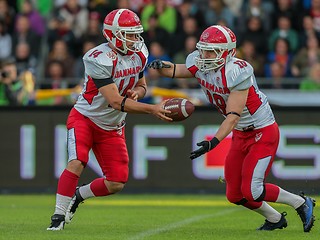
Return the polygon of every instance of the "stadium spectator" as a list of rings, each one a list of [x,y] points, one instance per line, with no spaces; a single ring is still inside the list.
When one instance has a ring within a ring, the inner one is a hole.
[[[241,46],[242,45],[244,41],[249,41],[253,43],[258,54],[263,55],[267,53],[268,51],[268,45],[267,47],[268,42],[267,40],[268,36],[266,32],[263,28],[262,20],[259,17],[251,16],[248,20],[246,24],[247,26],[245,31],[240,33],[239,36],[239,46]]]
[[[265,83],[264,88],[278,89],[282,89],[286,88],[284,81],[286,79],[285,74],[285,66],[282,64],[278,62],[272,62],[269,67],[270,67],[270,78],[265,78],[270,82],[266,84]]]
[[[15,56],[18,75],[26,71],[30,71],[34,74],[37,74],[37,67],[38,61],[36,57],[31,54],[30,47],[26,42],[21,42],[17,44],[15,50]]]
[[[299,40],[298,36],[297,31],[292,28],[291,25],[290,19],[286,16],[280,16],[278,20],[278,27],[272,31],[270,36],[268,40],[269,49],[270,51],[274,51],[274,49],[275,43],[278,38],[286,39],[289,43],[289,47],[290,52],[294,53],[298,50],[299,46]]]
[[[146,69],[147,73],[148,80],[150,85],[165,88],[169,88],[169,89],[177,87],[174,79],[170,78],[162,77],[155,71],[152,69]],[[148,62],[150,62],[156,59],[159,59],[167,61],[171,61],[171,59],[163,47],[160,43],[155,41],[151,43],[150,48],[150,54],[148,58]]]
[[[86,32],[84,33],[82,43],[85,41],[93,41],[97,44],[96,45],[103,43],[105,40],[101,34],[102,29],[102,25],[100,21],[100,16],[98,12],[90,12],[89,17],[88,28]]]
[[[170,34],[164,29],[160,27],[159,28],[158,19],[156,15],[151,15],[148,20],[148,26],[149,26],[148,30],[144,31],[141,35],[144,39],[147,48],[150,48],[151,43],[157,41],[155,42],[159,42],[164,48],[169,50],[170,46],[172,43],[170,40]]]
[[[122,190],[128,179],[128,166],[129,160],[124,131],[126,113],[140,113],[151,114],[163,120],[169,121],[173,120],[164,115],[171,112],[163,108],[164,101],[156,105],[144,104],[136,100],[143,98],[147,90],[146,80],[143,73],[148,55],[148,51],[140,35],[143,30],[140,20],[135,13],[127,9],[118,9],[111,12],[106,16],[103,32],[108,42],[100,45],[86,53],[84,57],[85,71],[85,79],[83,91],[71,111],[67,121],[68,137],[68,165],[59,178],[56,199],[56,205],[54,214],[51,218],[51,223],[47,230],[63,230],[65,222],[70,222],[78,206],[83,200],[94,197],[111,195]],[[80,176],[88,162],[89,152],[92,147],[104,177],[95,179],[89,184],[76,188]],[[128,31],[128,23],[134,30]],[[118,14],[118,19],[114,16]]]
[[[306,47],[308,38],[311,37],[316,37],[320,42],[320,32],[319,32],[315,30],[312,17],[309,15],[307,15],[303,17],[303,24],[302,22],[303,27],[301,31],[299,33],[298,31],[299,38],[300,48]]]
[[[61,61],[57,60],[52,60],[47,63],[46,69],[47,67],[44,81],[40,83],[40,89],[48,89],[52,90],[52,96],[47,98],[39,99],[37,101],[37,105],[45,105],[49,106],[58,105],[71,105],[73,102],[71,92],[67,94],[59,94],[59,92],[54,90],[63,89],[69,89],[76,86],[76,84],[74,83],[70,83],[70,81],[68,81],[64,65]]]
[[[62,40],[63,41],[67,44],[68,50],[73,56],[75,56],[77,51],[76,48],[77,44],[77,40],[72,30],[70,25],[63,17],[59,16],[55,16],[50,19],[49,18],[48,29],[48,40],[47,38],[49,51],[51,51],[55,42],[58,40]]]
[[[185,41],[185,39],[189,36],[196,36],[197,38],[200,36],[201,32],[198,27],[196,19],[192,17],[188,17],[183,20],[183,27],[180,31],[175,33],[171,35],[170,42],[169,55],[172,56],[176,53],[183,50],[184,48],[184,44],[180,44]]]
[[[10,34],[12,34],[14,30],[15,14],[15,9],[8,5],[8,4],[7,0],[0,0],[0,19],[3,20],[6,26],[7,30]]]
[[[5,105],[13,106],[30,105],[34,105],[34,77],[30,72],[18,75],[17,69],[14,58],[7,58],[1,62],[0,75],[0,105],[4,106]]]
[[[270,66],[273,62],[277,62],[283,65],[284,69],[284,77],[290,77],[292,76],[291,69],[291,64],[293,56],[293,54],[289,51],[290,47],[289,43],[287,39],[279,38],[275,41],[275,44],[274,51],[270,51],[267,56],[265,68],[265,76],[267,77],[271,77]]]
[[[152,62],[147,66],[157,69],[163,76],[181,78],[197,78],[201,87],[210,103],[214,105],[224,117],[224,120],[211,140],[205,140],[197,143],[197,147],[190,155],[191,160],[200,157],[212,150],[225,138],[232,132],[231,146],[225,161],[226,197],[232,203],[243,206],[260,214],[266,218],[265,223],[256,230],[269,230],[287,228],[286,213],[280,213],[266,202],[276,202],[286,204],[293,207],[301,218],[305,232],[310,232],[315,219],[313,215],[314,200],[301,194],[300,196],[286,191],[278,186],[265,182],[271,167],[279,144],[279,129],[266,97],[258,88],[254,75],[252,66],[248,62],[234,57],[236,53],[236,36],[230,29],[216,24],[206,29],[202,34],[197,44],[197,50],[188,55],[185,64],[175,64],[158,60]],[[220,46],[223,38],[224,46]]]
[[[167,4],[166,0],[152,0],[150,3],[145,6],[144,7],[141,12],[141,19],[143,27],[145,31],[148,31],[149,27],[148,20],[151,16],[157,16],[158,22],[158,26],[166,30],[167,32],[172,34],[172,33],[176,32],[177,28],[177,10],[173,7]]]
[[[320,63],[315,63],[311,68],[309,74],[309,76],[305,77],[300,84],[300,90],[303,91],[309,91],[307,92],[314,91],[320,91]]]
[[[53,60],[57,60],[63,63],[64,69],[65,74],[66,72],[66,77],[71,78],[73,75],[73,69],[75,58],[69,53],[67,45],[63,40],[58,40],[54,42],[52,50],[49,53],[47,57],[46,65],[46,69],[48,64],[48,63]]]
[[[55,16],[59,18],[63,18],[66,23],[69,27],[70,31],[72,28],[72,31],[75,37],[74,47],[73,52],[74,56],[78,56],[82,52],[77,50],[81,49],[81,41],[84,34],[87,30],[88,27],[89,13],[86,7],[84,7],[79,4],[79,0],[66,0],[66,3],[60,7],[57,8],[54,14]]]
[[[253,68],[254,70],[255,68],[255,75],[258,77],[264,77],[264,70],[265,58],[261,55],[256,52],[255,46],[253,42],[247,40],[246,39],[238,49],[237,52],[237,57],[242,59],[250,63]]]
[[[206,26],[209,26],[213,24],[216,24],[218,20],[222,19],[226,21],[227,22],[227,26],[234,30],[235,26],[235,17],[228,7],[224,4],[223,0],[209,0],[208,7],[205,9],[204,14],[205,18]]]
[[[176,63],[184,63],[187,56],[196,49],[197,37],[197,36],[190,35],[189,37],[188,35],[184,41],[184,46],[183,50],[180,51],[175,54],[174,53],[173,60]]]
[[[307,41],[307,45],[301,49],[298,53],[294,55],[292,62],[291,69],[292,75],[295,77],[304,77],[308,76],[308,74],[313,65],[317,63],[320,63],[320,57],[319,40],[314,36],[310,36]]]
[[[236,0],[238,1],[230,0],[224,0],[225,5],[227,6],[236,18],[236,22],[237,20],[237,18],[240,17],[241,12],[241,8],[246,0]]]
[[[45,1],[35,0],[31,0],[35,9],[40,13],[43,18],[46,18],[49,14],[50,16],[53,6],[53,0]],[[22,7],[23,4],[25,0],[17,0],[17,5],[18,11],[21,11]]]
[[[271,15],[273,11],[274,7],[271,3],[270,1],[254,0],[250,0],[248,1],[244,1],[244,2],[241,8],[241,12],[243,13],[238,19],[237,29],[240,33],[246,31],[245,27],[247,26],[246,23],[251,17],[257,17],[262,20],[261,21],[263,27],[262,27],[266,33],[269,33],[272,29],[272,24]]]
[[[298,14],[298,13],[295,2],[291,0],[276,0],[275,6],[273,11],[272,12],[272,18],[271,16],[272,22],[272,29],[276,29],[278,25],[278,21],[281,16],[287,16],[291,23],[291,26],[298,32],[301,28],[301,21],[297,20],[300,18],[300,14]]]
[[[310,15],[312,17],[314,25],[315,30],[318,32],[320,32],[320,1],[318,0],[312,0],[310,9],[307,10],[306,14]]]
[[[20,15],[24,15],[28,17],[29,19],[30,25],[30,29],[38,35],[42,37],[45,32],[45,25],[46,23],[44,19],[36,9],[34,8],[33,3],[31,0],[24,0],[22,3],[21,9],[19,13],[17,15],[16,19],[20,17]]]
[[[203,11],[201,9],[197,3],[195,1],[191,0],[183,0],[181,4],[177,6],[177,23],[178,29],[177,27],[177,32],[181,29],[183,29],[183,24],[184,20],[191,17],[195,19],[197,23],[197,27],[202,29],[200,29],[201,32],[204,28],[206,24]]]
[[[89,12],[95,12],[99,13],[100,21],[100,23],[103,23],[103,18],[105,15],[105,14],[110,12],[114,9],[111,1],[107,0],[89,0],[88,4],[88,8]]]
[[[33,56],[38,57],[41,49],[39,48],[41,41],[41,39],[37,35],[30,27],[30,23],[29,18],[25,15],[20,15],[16,23],[16,28],[12,36],[12,48],[13,46],[12,52],[14,52],[14,48],[20,43],[22,42],[26,42],[30,47],[30,51]]]
[[[10,34],[8,33],[7,28],[7,27],[4,21],[0,18],[0,47],[1,45],[0,52],[0,61],[7,58],[11,56],[12,48],[12,38]]]

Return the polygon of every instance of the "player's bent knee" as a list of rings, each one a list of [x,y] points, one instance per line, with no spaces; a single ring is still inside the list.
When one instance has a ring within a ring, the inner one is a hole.
[[[71,172],[79,176],[80,176],[84,168],[84,167],[83,163],[79,160],[75,160],[77,159],[73,160],[72,160],[68,162],[66,169]]]
[[[235,204],[239,205],[243,205],[241,201],[243,201],[244,198],[240,197],[242,196],[237,196],[229,194],[226,195],[226,196],[229,202]]]
[[[120,182],[114,182],[108,181],[106,184],[109,192],[112,194],[116,193],[120,191],[124,188],[125,184]]]

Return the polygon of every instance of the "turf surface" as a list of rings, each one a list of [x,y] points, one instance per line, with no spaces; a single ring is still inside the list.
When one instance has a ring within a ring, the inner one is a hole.
[[[44,239],[74,240],[87,239],[92,240],[96,239],[127,240],[149,239],[162,240],[172,239],[183,240],[193,239],[200,240],[212,239],[235,240],[262,240],[267,239],[278,240],[319,239],[320,233],[319,220],[320,212],[317,206],[315,210],[316,220],[315,225],[310,233],[304,233],[300,219],[293,209],[284,205],[274,204],[273,206],[281,212],[287,211],[288,228],[269,232],[256,231],[255,228],[259,227],[264,221],[262,216],[238,206],[228,203],[223,195],[127,195],[122,193],[108,197],[91,199],[81,204],[72,222],[65,226],[65,230],[56,232],[46,231],[54,209],[55,195],[0,195],[0,239],[17,239],[27,240]],[[316,197],[318,204],[320,204],[320,197]]]

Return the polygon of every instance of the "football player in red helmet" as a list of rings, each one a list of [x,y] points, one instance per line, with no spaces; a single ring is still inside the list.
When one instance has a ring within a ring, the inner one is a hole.
[[[140,52],[142,49],[144,41],[140,34],[144,31],[139,18],[135,13],[128,9],[124,9],[123,11],[119,10],[115,10],[111,12],[105,17],[103,27],[103,34],[106,39],[120,52],[124,54],[131,54],[134,52]]]
[[[296,210],[302,221],[304,231],[309,232],[313,226],[314,220],[313,210],[315,205],[315,200],[303,194],[297,195],[289,192],[276,185],[264,182],[270,171],[279,144],[279,129],[270,106],[266,97],[259,89],[254,74],[253,68],[248,62],[235,57],[236,51],[236,35],[226,26],[215,25],[207,28],[202,34],[196,46],[197,50],[187,56],[185,64],[177,64],[155,60],[147,66],[156,69],[164,76],[175,78],[196,78],[209,102],[216,107],[225,118],[215,135],[210,141],[198,139],[198,143],[194,145],[194,149],[189,156],[192,160],[198,158],[194,161],[205,161],[206,153],[214,148],[227,136],[232,132],[233,136],[230,150],[226,158],[225,163],[226,196],[231,203],[244,206],[260,214],[266,218],[265,223],[257,230],[270,230],[287,228],[286,213],[280,213],[266,202],[274,202],[283,203],[291,206]]]
[[[173,121],[165,115],[171,112],[163,108],[165,101],[155,105],[138,102],[146,94],[147,88],[144,72],[147,63],[148,51],[140,35],[143,31],[139,18],[135,13],[127,9],[118,9],[109,13],[104,20],[103,34],[108,41],[91,49],[84,55],[83,60],[85,67],[85,80],[83,90],[67,118],[68,142],[68,163],[66,168],[60,176],[57,189],[55,210],[51,219],[51,223],[47,230],[63,230],[65,224],[70,222],[80,202],[88,198],[111,195],[122,190],[128,179],[128,166],[129,160],[124,131],[125,127],[125,121],[127,113],[139,113],[152,114],[164,121]],[[89,159],[89,152],[92,149],[103,173],[103,177],[95,179],[90,183],[81,187],[77,187],[79,179]]]

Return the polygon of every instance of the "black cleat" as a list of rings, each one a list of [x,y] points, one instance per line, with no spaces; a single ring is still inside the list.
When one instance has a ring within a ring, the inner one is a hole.
[[[257,230],[261,230],[270,231],[277,229],[282,229],[287,227],[287,221],[285,217],[288,214],[285,212],[284,211],[281,215],[281,219],[276,223],[269,222],[268,220],[265,220],[265,222],[261,227],[257,228]]]
[[[70,223],[71,222],[74,215],[80,203],[81,203],[85,200],[80,196],[79,189],[79,187],[77,187],[76,191],[71,201],[67,210],[66,217],[65,216],[65,221],[66,223]]]
[[[315,206],[315,200],[311,198],[306,196],[302,193],[299,195],[305,199],[304,205],[303,203],[300,207],[299,207],[296,209],[297,213],[300,217],[303,224],[304,233],[305,232],[309,232],[313,226],[314,225],[315,217],[313,214],[313,210]]]
[[[46,229],[50,231],[55,231],[62,230],[64,229],[65,221],[65,217],[64,215],[54,214],[51,218],[51,225]]]

